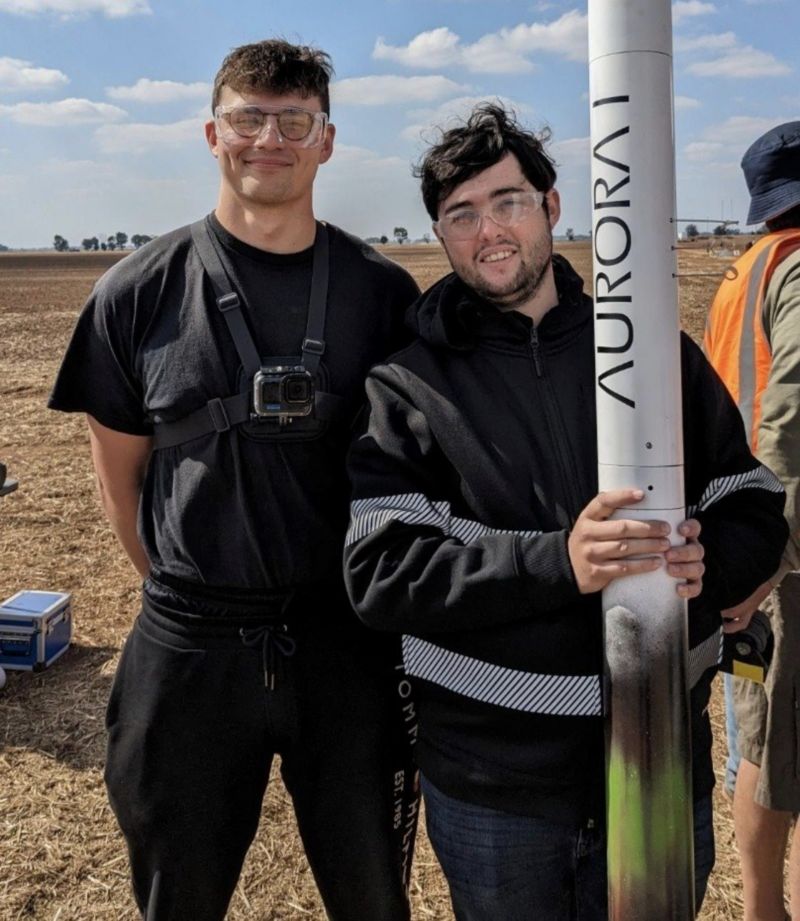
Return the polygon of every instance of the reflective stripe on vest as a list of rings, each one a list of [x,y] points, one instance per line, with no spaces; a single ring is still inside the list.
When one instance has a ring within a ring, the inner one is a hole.
[[[771,365],[771,350],[764,331],[763,318],[764,301],[769,282],[777,266],[788,256],[800,247],[800,233],[795,229],[766,235],[728,269],[711,306],[707,321],[704,342],[705,353],[728,388],[740,411],[753,452],[758,448],[758,434],[761,418],[761,397],[768,381]]]

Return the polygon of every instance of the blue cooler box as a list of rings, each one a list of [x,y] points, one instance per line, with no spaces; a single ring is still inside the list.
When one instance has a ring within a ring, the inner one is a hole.
[[[48,667],[68,649],[72,633],[72,620],[69,593],[23,590],[12,596],[0,604],[0,666],[7,670],[26,670],[37,671]]]

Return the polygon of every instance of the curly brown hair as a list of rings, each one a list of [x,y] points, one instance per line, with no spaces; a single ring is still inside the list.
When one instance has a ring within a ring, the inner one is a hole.
[[[508,153],[515,155],[527,180],[539,191],[547,192],[555,185],[556,175],[553,159],[545,152],[544,145],[551,137],[548,129],[537,135],[522,128],[517,121],[514,113],[497,104],[483,103],[475,107],[466,122],[442,133],[441,141],[429,149],[421,161],[414,169],[414,175],[420,179],[423,201],[432,220],[437,221],[439,205],[457,186],[500,161]]]
[[[304,45],[294,45],[283,39],[276,38],[240,46],[232,50],[225,58],[215,78],[212,97],[212,112],[216,109],[224,85],[237,92],[253,91],[280,94],[297,93],[304,98],[318,97],[323,111],[330,115],[329,83],[333,75],[333,66],[329,55],[320,49]]]

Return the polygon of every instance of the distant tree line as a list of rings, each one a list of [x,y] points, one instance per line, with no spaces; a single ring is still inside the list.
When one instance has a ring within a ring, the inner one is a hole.
[[[736,225],[721,222],[713,228],[710,234],[714,236],[734,236],[742,234],[742,230]],[[692,240],[702,236],[708,236],[708,233],[702,234],[695,223],[689,223],[686,227],[684,233],[687,239]],[[760,235],[767,233],[767,226],[764,224],[749,232],[751,234]]]
[[[81,240],[81,248],[85,251],[114,251],[118,249],[122,250],[126,247],[129,241],[128,235],[122,231],[115,234],[109,235],[104,241],[95,236]],[[68,240],[57,233],[54,237],[53,246],[57,252],[66,252],[71,250]],[[154,239],[153,235],[135,234],[130,237],[130,243],[137,249]]]
[[[396,243],[403,244],[410,242],[409,232],[405,227],[399,226],[394,228],[392,234]],[[366,238],[365,242],[371,245],[378,244],[386,245],[389,241],[389,237],[385,234],[380,236],[371,236]],[[427,244],[431,242],[431,237],[429,233],[425,233],[415,242],[423,242]]]

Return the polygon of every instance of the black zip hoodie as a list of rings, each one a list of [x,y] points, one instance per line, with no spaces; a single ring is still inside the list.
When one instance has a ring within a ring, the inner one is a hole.
[[[444,278],[419,299],[407,316],[418,341],[371,372],[367,382],[370,410],[367,429],[351,450],[350,469],[355,492],[344,562],[348,589],[357,613],[371,626],[404,633],[404,658],[417,695],[420,723],[418,758],[422,770],[439,789],[463,800],[511,812],[568,822],[603,821],[602,635],[599,594],[580,595],[569,560],[566,538],[578,515],[597,491],[592,302],[582,291],[582,280],[562,257],[553,258],[559,302],[536,326],[517,311],[502,312],[477,298],[454,274]],[[713,785],[708,718],[704,713],[720,647],[720,610],[742,600],[777,569],[786,536],[781,485],[749,452],[738,411],[697,347],[682,336],[686,494],[690,512],[702,522],[707,568],[702,596],[690,604],[690,630],[695,798],[707,794]]]

